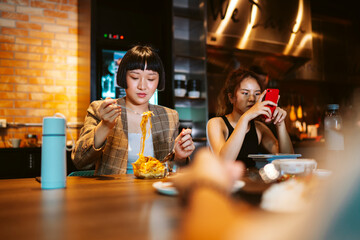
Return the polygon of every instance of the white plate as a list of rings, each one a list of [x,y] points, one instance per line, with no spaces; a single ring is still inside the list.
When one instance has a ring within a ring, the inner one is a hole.
[[[159,193],[167,195],[174,196],[178,194],[178,192],[176,188],[174,187],[172,182],[165,182],[160,181],[153,183],[153,185],[152,185]],[[236,180],[234,184],[232,189],[232,193],[236,192],[245,186],[245,182],[240,180]]]
[[[160,181],[153,183],[153,185],[152,186],[160,193],[167,195],[171,195],[171,196],[179,194],[178,193],[178,192],[175,187],[174,187],[172,182],[165,182]]]
[[[326,178],[332,175],[332,171],[324,169],[317,169],[313,171],[313,174],[320,178]]]
[[[284,154],[278,153],[280,154],[249,154],[248,157],[253,159],[255,161],[259,161],[263,162],[264,161],[271,162],[276,159],[295,159],[302,156],[301,154]]]
[[[235,182],[232,188],[232,193],[235,193],[236,192],[245,186],[245,182],[240,180],[239,180],[235,181]]]

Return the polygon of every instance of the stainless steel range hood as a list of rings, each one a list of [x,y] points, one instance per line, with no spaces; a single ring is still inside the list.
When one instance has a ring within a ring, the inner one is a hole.
[[[307,61],[312,58],[312,42],[311,21],[310,4],[308,0],[209,0],[207,3],[207,29],[208,63],[218,67],[225,67],[230,63],[227,61],[236,61],[245,66],[254,65],[258,65],[265,69],[270,75],[276,78],[285,78],[287,74],[297,69]]]

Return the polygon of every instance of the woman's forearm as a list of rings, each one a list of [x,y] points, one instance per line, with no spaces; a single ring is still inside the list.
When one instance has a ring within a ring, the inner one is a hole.
[[[101,157],[102,152],[100,151],[96,151],[93,146],[94,146],[93,142],[95,129],[94,128],[92,129],[87,129],[86,133],[81,133],[79,138],[75,145],[75,146],[72,152],[72,159],[75,166],[79,169],[88,169],[94,166],[96,160],[100,157]]]
[[[235,160],[239,153],[243,144],[247,130],[248,126],[248,120],[244,119],[241,117],[238,122],[233,132],[230,137],[226,140],[225,144],[222,147],[219,154],[222,159],[231,160]]]
[[[277,125],[277,131],[279,146],[279,152],[282,153],[294,153],[294,151],[292,143],[289,135],[286,128],[285,122],[283,122]]]
[[[111,130],[105,125],[104,125],[102,121],[101,121],[97,127],[96,125],[94,136],[94,147],[97,149],[101,147],[105,142]]]

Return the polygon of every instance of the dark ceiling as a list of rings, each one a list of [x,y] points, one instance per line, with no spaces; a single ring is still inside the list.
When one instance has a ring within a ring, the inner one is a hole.
[[[344,1],[338,0],[310,0],[311,9],[312,17],[319,18],[323,18],[330,19],[347,21],[352,22],[355,24],[359,24],[359,15],[357,5],[355,0],[342,0]]]

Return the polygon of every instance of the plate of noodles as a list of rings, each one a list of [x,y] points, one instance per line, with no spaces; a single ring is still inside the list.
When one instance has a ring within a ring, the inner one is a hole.
[[[134,175],[138,178],[164,178],[166,175],[166,166],[158,160],[155,158],[149,156],[145,156],[141,155],[140,156],[136,162],[132,164],[133,166],[134,171]]]

